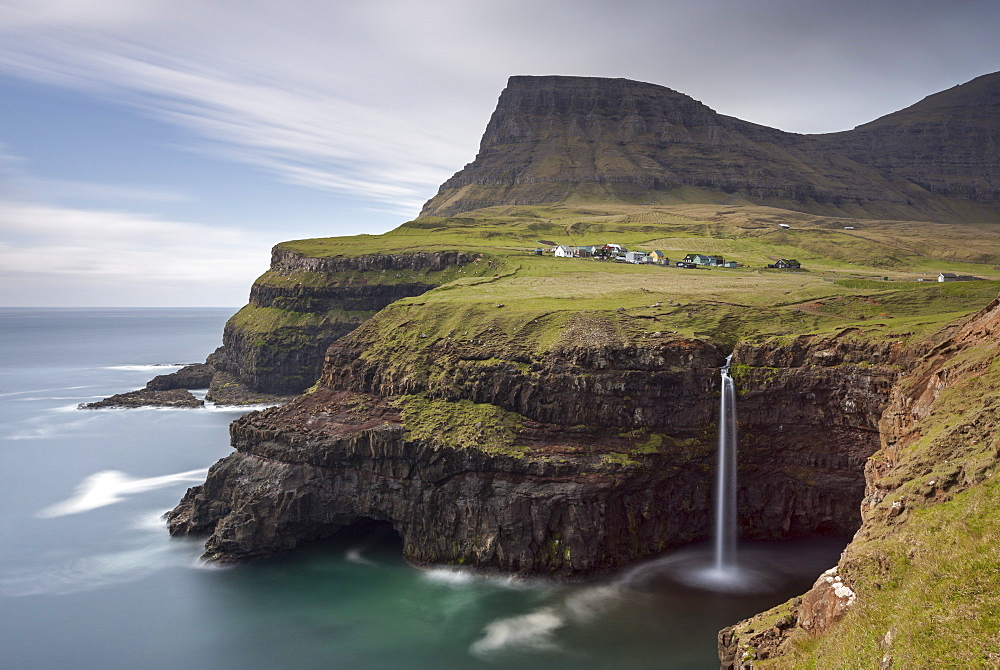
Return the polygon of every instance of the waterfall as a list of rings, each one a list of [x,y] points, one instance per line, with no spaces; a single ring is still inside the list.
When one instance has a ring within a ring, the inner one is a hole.
[[[714,568],[719,571],[735,568],[737,529],[736,517],[737,513],[736,493],[737,489],[737,442],[735,396],[735,385],[729,373],[732,356],[731,353],[721,371],[721,393],[718,426],[718,455],[715,502]]]

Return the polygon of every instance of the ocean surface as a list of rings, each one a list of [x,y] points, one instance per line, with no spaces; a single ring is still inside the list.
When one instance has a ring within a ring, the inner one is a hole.
[[[479,576],[449,568],[418,570],[402,561],[400,540],[388,526],[361,527],[280,557],[233,568],[215,568],[199,563],[200,541],[170,538],[161,518],[215,461],[229,453],[227,426],[245,410],[214,408],[79,411],[77,404],[142,387],[150,377],[202,359],[218,345],[229,309],[0,309],[0,667],[7,669],[306,668],[718,668],[715,635],[720,628],[806,590],[819,573],[835,564],[844,543],[825,539],[778,543],[743,543],[738,550],[741,569],[720,593],[714,581],[699,589],[710,551],[706,546],[684,547],[592,583],[568,585],[548,581]]]

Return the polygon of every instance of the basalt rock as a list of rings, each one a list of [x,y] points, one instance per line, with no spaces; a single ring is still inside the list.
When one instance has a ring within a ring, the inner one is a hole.
[[[434,377],[409,374],[363,355],[366,331],[341,340],[330,351],[319,388],[278,409],[247,415],[231,427],[235,453],[214,466],[205,485],[192,489],[170,516],[173,534],[208,534],[206,558],[231,561],[279,552],[361,520],[389,521],[401,535],[408,560],[420,563],[448,563],[515,572],[574,576],[600,572],[704,536],[708,533],[715,415],[723,350],[701,341],[603,344],[557,348],[526,363],[509,357],[526,355],[497,344],[486,358],[471,357],[472,350],[439,357]],[[847,536],[858,526],[857,509],[863,493],[863,461],[878,445],[872,434],[895,373],[880,365],[835,367],[803,366],[767,369],[768,381],[751,391],[744,379],[743,391],[748,398],[738,417],[755,442],[741,457],[741,531],[745,536],[774,538],[823,533]],[[472,402],[514,413],[522,422],[509,450],[490,450],[471,443],[450,446],[431,437],[413,438],[398,408],[409,397],[438,398],[445,402]],[[854,409],[831,428],[823,424],[847,405]],[[803,398],[797,403],[785,402],[791,388]]]
[[[419,295],[441,284],[440,275],[448,269],[473,263],[479,257],[457,252],[420,252],[401,254],[377,254],[353,257],[315,257],[278,245],[272,251],[271,269],[256,281],[251,289],[249,304],[227,322],[223,335],[223,345],[211,362],[220,370],[231,374],[251,391],[279,395],[299,393],[314,384],[321,371],[324,353],[330,344],[350,332],[387,305],[401,298]]]
[[[186,390],[181,389],[159,390],[146,389],[113,395],[100,401],[79,405],[80,409],[128,408],[149,407],[200,407],[204,405],[204,401],[200,400]]]
[[[292,399],[294,395],[286,395],[263,393],[249,388],[238,380],[235,376],[225,372],[216,372],[212,377],[206,399],[217,405],[225,405],[229,406],[248,405],[282,404]]]
[[[719,653],[723,668],[755,668],[762,659],[776,667],[790,667],[802,660],[790,640],[809,637],[815,650],[825,637],[835,633],[857,602],[867,604],[864,620],[854,622],[851,649],[859,647],[858,655],[845,660],[825,649],[824,663],[833,667],[844,665],[871,667],[911,667],[914,658],[923,658],[925,646],[921,638],[904,639],[892,614],[907,597],[917,598],[922,615],[934,620],[954,615],[952,604],[925,597],[927,555],[946,554],[953,570],[975,572],[993,568],[961,565],[961,560],[979,561],[953,546],[941,546],[938,536],[955,532],[947,524],[958,523],[958,536],[969,534],[961,510],[950,510],[943,523],[928,530],[918,524],[938,507],[991,481],[997,466],[996,434],[1000,427],[1000,405],[994,394],[1000,325],[1000,298],[963,322],[904,349],[890,344],[888,359],[901,368],[877,424],[880,448],[865,464],[865,495],[860,506],[861,525],[835,568],[823,574],[807,595],[727,628],[719,635]],[[962,616],[974,622],[993,599],[989,592],[961,599]],[[992,647],[985,640],[981,648],[951,650],[957,656],[989,660]],[[937,661],[946,665],[968,665],[941,655],[941,645],[935,650]],[[774,631],[768,622],[785,617],[793,624]],[[996,530],[991,526],[976,532],[988,536]],[[872,614],[889,612],[888,620]],[[895,568],[898,558],[907,570]]]
[[[235,453],[214,465],[205,484],[191,489],[169,518],[172,534],[209,533],[205,557],[221,561],[233,561],[290,549],[303,541],[328,535],[359,520],[389,521],[401,536],[407,558],[415,563],[460,564],[519,573],[571,576],[600,572],[701,535],[708,522],[709,475],[704,463],[676,464],[655,455],[621,464],[581,445],[571,431],[562,435],[538,426],[531,454],[491,454],[474,448],[454,449],[408,439],[397,413],[377,397],[318,390],[282,408],[253,413],[232,424]]]
[[[477,158],[441,186],[437,195],[425,204],[421,216],[447,216],[488,206],[560,202],[572,197],[590,201],[671,202],[670,197],[718,202],[738,197],[755,203],[808,212],[881,218],[936,219],[975,212],[995,217],[1000,175],[997,158],[1000,74],[992,74],[935,95],[911,107],[847,132],[818,135],[789,133],[725,116],[684,94],[662,86],[623,79],[557,76],[511,76],[485,131]]]
[[[174,389],[199,389],[208,388],[216,372],[215,367],[207,363],[198,363],[185,366],[173,373],[156,376],[145,385],[147,389],[158,391]]]

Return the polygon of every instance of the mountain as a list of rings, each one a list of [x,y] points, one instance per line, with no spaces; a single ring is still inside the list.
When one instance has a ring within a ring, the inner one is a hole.
[[[796,135],[726,117],[671,89],[624,80],[516,76],[501,96],[476,160],[448,181],[419,218],[385,234],[282,242],[208,362],[212,398],[261,403],[260,393],[301,394],[279,407],[246,414],[230,428],[233,450],[167,515],[172,534],[206,536],[206,560],[230,562],[277,554],[359,523],[387,524],[398,536],[407,561],[577,579],[606,573],[710,534],[720,367],[728,360],[739,399],[738,524],[742,539],[774,539],[821,534],[853,540],[807,594],[723,630],[718,643],[723,667],[997,667],[998,641],[1000,462],[1000,239],[996,182],[997,75],[987,75],[843,134]],[[552,256],[536,246],[545,239],[576,246],[611,242],[679,257],[701,251],[740,260],[736,267],[691,269]],[[150,390],[205,385],[198,368],[153,381]],[[777,258],[797,258],[800,271],[774,269]],[[964,275],[969,281],[932,281],[940,275]]]
[[[816,135],[794,134],[725,116],[686,95],[658,85],[622,79],[557,76],[512,76],[487,126],[476,159],[444,183],[436,196],[426,203],[420,216],[448,216],[495,205],[613,201],[637,204],[696,202],[756,203],[816,214],[914,220],[996,220],[1000,215],[1000,106],[1000,74],[991,74],[934,95],[910,107],[847,132]]]

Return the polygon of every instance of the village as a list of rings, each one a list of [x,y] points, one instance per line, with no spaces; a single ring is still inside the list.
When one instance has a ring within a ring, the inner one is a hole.
[[[540,240],[539,243],[547,245],[555,258],[585,258],[608,261],[665,266],[687,269],[694,269],[700,266],[731,268],[747,267],[734,260],[726,260],[723,256],[698,253],[690,253],[672,263],[668,257],[660,250],[644,251],[630,251],[619,244],[609,243],[603,245],[571,246]],[[775,269],[801,269],[801,265],[796,259],[782,259],[765,267]],[[543,247],[537,247],[534,253],[538,255],[544,255],[545,251]]]

